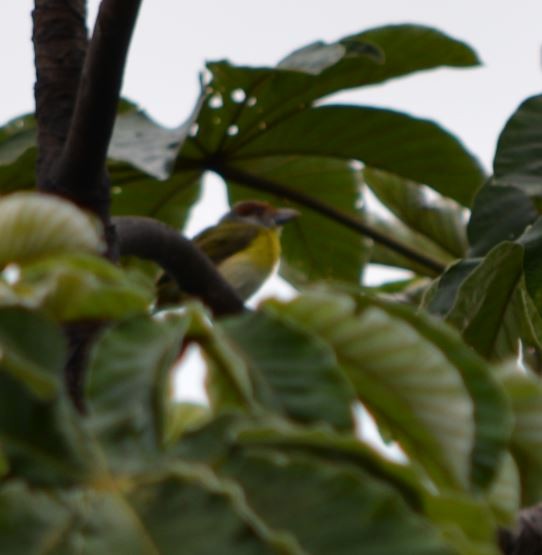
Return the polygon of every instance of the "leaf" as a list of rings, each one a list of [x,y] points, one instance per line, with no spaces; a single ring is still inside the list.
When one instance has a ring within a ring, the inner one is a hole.
[[[30,114],[26,114],[9,121],[0,128],[0,166],[5,166],[11,164],[19,158],[29,149],[35,145],[36,137],[36,128],[34,116]]]
[[[94,460],[88,437],[83,432],[72,407],[64,395],[63,372],[67,354],[65,339],[61,331],[41,314],[18,308],[0,308],[0,350],[2,354],[0,361],[0,445],[2,449],[0,455],[9,466],[11,477],[27,479],[29,483],[54,485],[74,483],[86,476]]]
[[[358,469],[323,463],[308,457],[254,451],[229,457],[223,467],[223,472],[238,481],[243,489],[249,506],[273,529],[286,531],[295,536],[306,553],[319,554],[352,555],[370,553],[434,554],[449,553],[427,522],[410,512],[398,494],[386,483],[375,480]],[[289,492],[285,503],[284,492]]]
[[[302,204],[288,201],[287,205],[300,210],[301,216],[284,227],[281,237],[282,254],[280,274],[293,284],[300,285],[319,279],[335,279],[359,284],[362,269],[367,257],[367,242],[357,233],[315,212],[306,209]],[[358,210],[354,208],[360,196],[360,172],[348,162],[328,159],[289,156],[257,159],[238,164],[237,168],[249,173],[258,175],[333,206],[347,213],[358,215]],[[228,191],[231,202],[259,198],[278,206],[284,205],[284,199],[276,195],[268,195],[244,189],[230,181]]]
[[[482,500],[455,493],[445,492],[441,494],[428,497],[425,508],[427,515],[440,530],[441,536],[452,549],[454,553],[474,555],[498,555],[502,552],[497,547],[495,539],[497,535],[496,523],[487,504]]]
[[[189,171],[175,172],[168,178],[164,180],[158,180],[122,162],[109,162],[108,169],[112,183],[112,214],[116,216],[129,215],[147,216],[160,220],[176,228],[182,228],[186,222],[192,206],[199,198],[201,190],[202,171]]]
[[[541,193],[542,163],[542,95],[537,95],[529,98],[522,103],[510,118],[499,136],[493,165],[496,179],[504,184],[516,185],[529,196],[539,197]]]
[[[497,345],[507,309],[514,298],[514,292],[522,277],[523,271],[523,250],[521,246],[513,243],[504,242],[492,250],[479,265],[461,284],[452,309],[446,316],[446,320],[460,330],[466,342],[471,345],[482,355],[486,357],[494,356],[498,353]]]
[[[485,487],[493,477],[497,459],[507,440],[508,415],[502,394],[483,361],[464,345],[451,329],[439,322],[400,306],[362,297],[358,311],[353,300],[343,295],[315,292],[286,303],[271,303],[271,307],[293,319],[300,325],[315,332],[333,347],[339,362],[347,371],[361,399],[379,420],[389,427],[411,457],[422,464],[436,482],[465,487],[470,479],[475,486]]]
[[[499,471],[494,483],[489,491],[488,500],[498,520],[501,525],[513,526],[515,522],[520,509],[520,500],[521,489],[519,472],[516,463],[511,455],[508,452],[502,459]]]
[[[511,404],[514,416],[514,425],[512,433],[512,452],[518,465],[521,482],[522,506],[530,505],[538,502],[542,493],[542,482],[541,478],[542,458],[542,384],[539,378],[530,372],[520,371],[516,364],[511,363],[502,367],[499,377],[508,396]]]
[[[44,553],[48,546],[55,541],[55,535],[69,523],[69,512],[63,504],[47,493],[33,490],[21,482],[17,481],[2,482],[0,489],[0,552],[12,555],[23,555]]]
[[[420,184],[402,179],[397,176],[366,167],[363,171],[364,180],[380,201],[400,220],[411,229],[421,234],[440,246],[450,254],[456,257],[463,257],[467,249],[467,242],[465,230],[465,215],[463,210],[449,199],[439,197],[431,198]]]
[[[265,132],[235,149],[229,156],[234,160],[267,156],[301,155],[330,157],[348,160],[355,159],[373,167],[391,172],[427,185],[466,206],[470,205],[476,191],[483,183],[484,175],[479,163],[465,150],[458,140],[431,121],[419,119],[397,112],[383,109],[342,105],[327,105],[319,107],[307,109],[273,126],[267,123]]]
[[[538,218],[534,224],[527,229],[518,241],[525,249],[524,262],[524,266],[525,282],[527,290],[537,309],[542,315],[542,265],[540,261],[540,254],[542,246],[542,218]]]
[[[18,192],[0,199],[0,267],[11,262],[24,263],[42,256],[72,251],[101,252],[103,245],[97,223],[72,203],[55,196],[26,192]]]
[[[356,314],[355,304],[349,297],[315,294],[298,298],[288,304],[273,305],[303,326],[316,332],[334,348],[339,362],[347,372],[362,402],[391,429],[406,451],[421,462],[436,481],[445,480],[452,484],[466,486],[469,472],[469,455],[474,443],[474,428],[472,403],[457,371],[431,343],[420,337],[412,327],[388,316],[379,308],[369,308],[360,315]],[[441,412],[446,406],[446,413]]]
[[[383,235],[394,239],[431,262],[431,266],[412,259],[375,241],[372,247],[370,259],[372,263],[386,265],[412,271],[418,275],[433,277],[437,275],[436,267],[444,267],[453,261],[453,257],[429,239],[410,229],[394,217],[382,217],[374,210],[363,215],[363,219],[370,227]]]
[[[188,324],[186,317],[170,314],[161,320],[143,316],[129,319],[119,323],[107,330],[93,348],[90,357],[86,390],[89,407],[88,430],[96,436],[114,468],[137,467],[156,456],[161,447],[166,427],[165,421],[170,400],[170,371],[179,353]]]
[[[7,483],[0,490],[0,550],[15,555],[33,553],[73,554],[77,552],[93,555],[108,553],[152,555],[176,552],[181,545],[184,553],[192,555],[213,555],[218,552],[228,555],[253,555],[266,554],[303,555],[284,539],[268,531],[248,509],[235,488],[220,481],[207,470],[177,464],[174,470],[156,472],[137,479],[129,489],[121,481],[112,484],[115,489],[97,488],[74,488],[54,496],[30,490],[20,483]]]
[[[154,284],[135,271],[130,272],[121,270],[105,259],[85,254],[65,254],[45,258],[21,267],[17,279],[12,283],[1,283],[4,287],[0,289],[0,305],[17,305],[42,310],[57,321],[71,321],[85,319],[116,319],[144,312],[149,308],[154,296]]]
[[[526,194],[516,187],[493,184],[491,182],[480,189],[475,199],[467,229],[470,247],[469,252],[469,257],[477,257],[486,255],[492,248],[504,241],[512,241],[517,239],[529,225],[533,223],[538,217],[538,213],[532,201]]]
[[[0,370],[9,374],[14,378],[23,383],[35,396],[51,399],[56,395],[60,387],[60,376],[66,357],[66,344],[62,333],[54,324],[39,313],[31,312],[25,309],[12,307],[1,307],[0,312]]]
[[[352,429],[353,425],[351,405],[354,400],[354,392],[338,365],[333,352],[323,341],[306,332],[271,314],[253,313],[222,322],[221,326],[236,352],[244,359],[249,369],[254,385],[255,399],[266,409],[304,423],[325,422],[339,429]]]

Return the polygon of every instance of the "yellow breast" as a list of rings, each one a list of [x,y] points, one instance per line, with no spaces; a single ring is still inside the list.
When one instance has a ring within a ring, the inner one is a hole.
[[[280,233],[278,229],[262,229],[248,247],[226,259],[218,267],[220,272],[244,300],[248,298],[257,291],[264,282],[272,273],[280,257]]]

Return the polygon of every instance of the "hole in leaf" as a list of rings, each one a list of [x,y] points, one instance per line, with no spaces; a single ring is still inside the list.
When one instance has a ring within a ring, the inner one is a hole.
[[[12,285],[16,283],[20,279],[21,271],[20,267],[16,264],[11,263],[5,268],[2,273],[5,280],[8,284]]]
[[[234,102],[239,103],[243,102],[246,98],[246,94],[244,90],[240,88],[236,88],[238,89],[233,90],[231,94],[231,97]]]
[[[238,134],[239,130],[238,126],[236,125],[230,125],[227,130],[227,134],[230,136],[234,136]]]
[[[252,96],[253,97],[249,97],[246,103],[247,105],[247,106],[251,107],[255,106],[257,102],[257,98]]]
[[[189,136],[194,137],[196,136],[199,130],[199,125],[196,123],[195,123],[191,125],[189,131]]]
[[[210,97],[209,102],[209,107],[213,109],[218,109],[223,107],[223,100],[221,95],[217,93]]]

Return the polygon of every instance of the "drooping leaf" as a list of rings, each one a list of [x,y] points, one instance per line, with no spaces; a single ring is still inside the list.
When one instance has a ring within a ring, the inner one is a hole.
[[[364,180],[377,197],[396,217],[413,230],[418,232],[439,245],[450,254],[456,257],[463,257],[467,249],[467,242],[465,228],[465,215],[463,210],[449,199],[429,197],[419,184],[402,179],[397,176],[365,167],[363,171]]]
[[[389,485],[371,478],[358,469],[323,463],[308,457],[254,450],[245,454],[229,457],[222,468],[225,473],[240,483],[249,505],[271,528],[288,532],[296,538],[305,552],[316,555],[333,553],[337,555],[353,555],[365,553],[441,554],[450,553],[435,533],[430,524],[409,511],[400,497]],[[283,497],[285,491],[289,492],[287,503]],[[391,525],[394,534],[388,533]]]
[[[541,260],[542,244],[542,218],[538,218],[536,222],[526,230],[524,234],[519,238],[518,242],[525,250],[524,258],[523,262],[526,288],[538,311],[542,314],[542,264]]]
[[[505,242],[494,248],[484,259],[476,269],[461,283],[451,311],[446,315],[446,320],[460,330],[466,342],[471,345],[481,354],[486,357],[495,356],[498,352],[499,333],[504,324],[505,313],[514,299],[514,292],[521,280],[523,273],[523,248],[515,243]]]
[[[348,372],[360,398],[380,421],[392,430],[410,456],[422,463],[435,480],[466,486],[469,480],[482,487],[488,484],[496,471],[496,461],[508,437],[508,415],[503,397],[484,362],[462,343],[453,330],[441,323],[402,307],[367,298],[362,299],[359,313],[354,302],[347,297],[322,293],[314,293],[283,304],[272,303],[273,310],[283,312],[303,326],[315,332],[333,347],[340,363]]]
[[[348,373],[362,402],[391,429],[408,453],[420,460],[435,479],[466,487],[470,467],[469,456],[473,446],[475,432],[472,403],[457,371],[431,342],[423,339],[411,326],[389,316],[381,309],[371,308],[357,315],[355,303],[347,297],[317,294],[301,297],[283,305],[273,305],[275,310],[282,311],[301,325],[316,332],[334,348],[339,362]],[[437,412],[434,407],[441,407]]]
[[[132,215],[156,218],[176,228],[182,228],[186,222],[193,204],[198,200],[201,190],[201,183],[202,175],[200,171],[188,171],[176,172],[164,180],[158,180],[123,162],[109,162],[108,167],[112,183],[112,202],[111,211],[114,216]]]
[[[452,548],[454,553],[476,555],[498,555],[502,552],[497,548],[495,540],[497,535],[496,522],[487,504],[482,500],[452,492],[445,492],[439,495],[429,496],[426,503],[425,510],[429,518],[438,528],[444,540]]]
[[[358,284],[367,255],[368,245],[359,234],[315,212],[308,210],[298,203],[288,201],[287,205],[294,207],[301,212],[300,217],[285,226],[281,234],[282,256],[280,274],[293,284],[304,285],[312,280],[325,279],[335,279]],[[256,159],[238,163],[236,167],[244,172],[261,176],[297,192],[310,196],[348,214],[359,215],[356,205],[360,197],[360,172],[347,161],[318,158],[289,156]],[[228,194],[231,201],[259,198],[266,200],[277,206],[284,206],[284,199],[279,195],[266,195],[237,186],[234,182],[229,182]]]
[[[0,129],[0,166],[6,166],[11,164],[19,158],[29,149],[35,145],[36,135],[36,129],[35,120],[33,115],[28,114],[16,118],[3,125]],[[2,191],[5,188],[1,187]]]
[[[508,452],[502,459],[500,468],[495,480],[489,492],[488,498],[491,507],[501,525],[513,526],[520,508],[521,498],[521,492],[520,477],[517,465],[511,455]]]
[[[435,243],[418,233],[413,231],[394,217],[380,215],[375,211],[364,213],[363,219],[370,227],[386,237],[392,238],[397,242],[423,257],[427,262],[423,263],[389,248],[385,245],[375,241],[372,245],[370,262],[412,271],[417,275],[435,277],[443,269],[454,260],[453,256],[444,250]]]
[[[87,319],[116,319],[144,312],[148,309],[154,295],[154,285],[138,273],[121,270],[105,259],[95,256],[83,254],[65,254],[45,258],[22,267],[18,278],[10,288],[0,292],[0,304],[16,304],[41,309],[57,320],[64,321]]]
[[[170,313],[166,318],[160,320],[142,316],[123,321],[106,331],[92,351],[89,366],[86,392],[89,406],[88,428],[97,438],[113,466],[137,467],[157,454],[164,440],[166,415],[171,398],[170,372],[173,364],[179,353],[188,324],[187,318]]]
[[[521,483],[522,506],[529,505],[538,502],[542,493],[542,481],[541,477],[542,457],[542,384],[539,377],[529,372],[520,371],[516,364],[511,363],[503,367],[499,377],[508,395],[514,415],[514,425],[512,435],[512,452],[518,466]]]
[[[329,105],[306,109],[274,125],[267,124],[265,132],[232,150],[229,155],[232,160],[269,156],[297,155],[330,157],[348,160],[356,159],[376,168],[388,171],[430,186],[442,194],[468,206],[471,202],[476,191],[483,183],[484,175],[479,163],[467,152],[457,139],[432,122],[389,110],[357,106]]]
[[[354,392],[338,365],[333,352],[323,341],[271,314],[255,313],[222,322],[222,327],[235,350],[246,362],[253,380],[256,400],[268,410],[304,423],[325,422],[339,429],[352,429],[353,424],[351,404],[354,400]]]
[[[101,252],[103,245],[97,223],[73,204],[59,197],[27,192],[18,192],[0,199],[0,268],[11,262],[22,263],[47,255],[76,251],[91,252]]]
[[[0,345],[3,356],[0,362],[0,443],[13,475],[37,484],[51,484],[72,483],[85,476],[92,461],[88,440],[81,427],[74,410],[64,396],[62,382],[66,353],[65,340],[60,330],[51,322],[38,313],[34,313],[18,308],[2,308],[0,312]]]
[[[504,241],[512,241],[516,239],[523,233],[525,229],[537,219],[538,213],[532,201],[526,194],[516,187],[493,184],[491,182],[480,189],[475,199],[467,229],[470,247],[468,256],[475,257],[484,256],[494,247]]]
[[[12,307],[2,307],[0,311],[0,349],[2,354],[0,360],[0,370],[9,374],[15,379],[21,382],[37,396],[51,399],[59,391],[61,370],[66,359],[66,348],[65,341],[61,332],[54,324],[39,313],[31,312],[25,309]]]
[[[496,179],[505,184],[514,185],[520,188],[530,196],[541,197],[542,163],[542,95],[537,95],[529,98],[522,103],[510,118],[502,131],[498,141],[494,161],[494,171]]]

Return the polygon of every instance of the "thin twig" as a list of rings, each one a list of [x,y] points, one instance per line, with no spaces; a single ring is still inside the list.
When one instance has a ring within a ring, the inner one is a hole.
[[[423,265],[435,273],[440,274],[445,270],[445,266],[440,262],[426,256],[412,249],[408,246],[374,229],[359,218],[336,208],[309,195],[261,177],[252,175],[228,165],[220,161],[211,160],[206,163],[206,168],[216,173],[226,180],[230,180],[253,189],[269,193],[294,201],[323,215],[371,239],[385,247],[398,253],[413,261]]]

